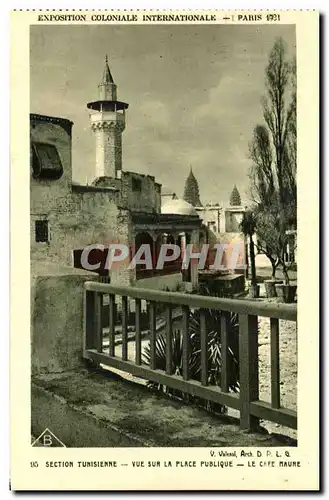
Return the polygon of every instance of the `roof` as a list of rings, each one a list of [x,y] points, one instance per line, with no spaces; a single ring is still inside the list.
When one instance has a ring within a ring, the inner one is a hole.
[[[118,189],[114,187],[110,187],[87,185],[72,184],[72,191],[77,193],[96,192],[114,192],[118,191]]]
[[[189,174],[186,180],[184,190],[184,200],[185,200],[190,203],[194,206],[202,206],[200,199],[198,182],[194,175],[191,166]]]
[[[106,84],[110,83],[114,84],[114,81],[112,76],[110,70],[108,63],[108,59],[107,55],[106,55],[104,71],[103,70],[103,75],[101,84]]]
[[[201,224],[201,219],[197,215],[175,214],[152,213],[138,212],[131,211],[131,214],[133,223],[138,231],[152,228],[158,231],[169,231],[174,229],[178,231],[181,230],[181,231],[200,228]]]
[[[129,106],[129,104],[124,102],[115,100],[111,101],[107,100],[97,100],[99,101],[95,101],[87,103],[87,108],[99,111],[103,108],[104,109],[105,108],[108,110],[115,111],[127,109]]]
[[[70,135],[72,130],[73,123],[71,120],[64,118],[51,116],[36,114],[30,113],[30,121],[35,121],[42,122],[51,123],[59,125]]]
[[[230,206],[241,206],[241,197],[236,185],[234,185],[230,196],[230,200],[229,202]]]

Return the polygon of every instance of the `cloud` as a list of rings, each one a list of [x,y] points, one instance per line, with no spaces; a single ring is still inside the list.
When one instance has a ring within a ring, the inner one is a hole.
[[[248,145],[254,126],[262,120],[260,99],[264,89],[264,74],[268,53],[276,36],[283,34],[291,48],[295,42],[294,26],[169,26],[79,26],[39,26],[31,28],[31,112],[65,117],[74,121],[73,134],[73,163],[74,179],[82,181],[93,178],[95,167],[95,141],[90,129],[86,103],[97,99],[97,86],[102,73],[105,52],[109,53],[111,69],[118,88],[118,98],[129,103],[126,129],[123,135],[123,164],[125,169],[154,175],[157,181],[165,184],[181,196],[191,164],[199,181],[202,202],[227,200],[234,184],[238,185],[241,195],[248,184],[247,172],[249,161],[247,157]]]
[[[138,115],[139,119],[138,122],[140,127],[144,126],[154,128],[158,127],[163,128],[168,127],[171,122],[171,118],[170,113],[167,107],[164,103],[159,100],[152,99],[147,96],[142,96],[141,100],[138,107],[134,113],[134,115]]]

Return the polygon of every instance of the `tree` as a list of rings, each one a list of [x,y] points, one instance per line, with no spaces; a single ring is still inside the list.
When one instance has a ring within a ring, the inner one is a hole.
[[[275,182],[273,168],[273,157],[271,143],[268,129],[263,125],[256,125],[253,134],[253,138],[249,146],[249,152],[250,158],[253,162],[250,171],[249,176],[251,180],[251,193],[254,203],[260,207],[265,207],[270,205],[275,191]]]
[[[244,214],[242,221],[240,225],[241,230],[245,237],[249,238],[250,263],[251,267],[251,286],[255,289],[257,286],[256,276],[255,253],[255,247],[253,239],[253,236],[255,232],[256,226],[256,221],[255,214],[251,210],[247,210]]]
[[[267,255],[271,255],[272,269],[275,275],[273,264],[277,259],[280,263],[287,283],[289,283],[289,276],[285,261],[285,253],[288,239],[286,231],[296,226],[297,189],[296,182],[296,65],[286,60],[286,53],[283,41],[280,37],[275,43],[270,53],[265,78],[267,95],[262,99],[264,124],[255,126],[249,149],[252,165],[250,173],[252,198],[256,205],[256,234],[263,229],[263,234],[261,238],[265,246]],[[263,222],[270,219],[272,224],[266,229]]]
[[[272,268],[272,279],[275,279],[277,267],[280,263],[281,241],[279,214],[276,207],[272,207],[267,211],[259,211],[256,209],[255,217],[256,221],[257,241],[256,246],[259,252],[265,254],[270,261]]]

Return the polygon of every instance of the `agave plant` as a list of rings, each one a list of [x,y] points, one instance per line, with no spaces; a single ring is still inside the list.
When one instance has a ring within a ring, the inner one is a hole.
[[[208,334],[208,384],[220,386],[221,382],[222,362],[222,352],[220,328],[222,315],[222,311],[208,309],[206,312],[206,323]],[[228,340],[228,358],[229,388],[236,393],[239,389],[239,331],[238,316],[232,312],[229,317]],[[196,309],[191,311],[189,321],[189,332],[191,347],[189,361],[189,371],[190,379],[201,381],[201,355],[200,332],[200,311]],[[221,405],[216,405],[202,399],[190,396],[188,397],[181,392],[151,381],[147,385],[153,389],[159,390],[173,396],[204,406],[208,409],[222,413],[226,409]],[[174,330],[172,338],[172,370],[177,375],[182,375],[183,337],[181,330]],[[165,370],[166,366],[166,338],[164,334],[160,334],[156,341],[156,365],[157,369]],[[146,364],[150,364],[150,346],[149,344],[144,348],[143,359]],[[204,292],[209,294],[209,290]]]
[[[183,339],[182,332],[177,329],[173,331],[172,340],[172,372],[173,374],[182,376],[183,364]],[[156,340],[156,368],[165,371],[166,369],[166,347],[167,341],[165,335],[161,333]],[[149,381],[147,384],[150,388],[161,391],[173,396],[181,398],[183,397],[182,392],[163,385],[156,382]],[[189,371],[191,379],[198,380],[199,374],[198,375],[199,367],[197,363],[197,359],[191,355],[189,359]],[[143,353],[143,360],[146,364],[150,364],[150,343],[145,346]]]
[[[222,350],[220,326],[223,312],[218,310],[206,310],[206,323],[208,334],[208,384],[221,386],[222,360]],[[234,313],[229,314],[228,337],[228,370],[229,378],[228,382],[230,390],[237,392],[239,388],[239,330],[238,315]],[[191,315],[189,325],[189,330],[191,342],[191,355],[193,359],[193,365],[198,366],[198,379],[200,379],[201,371],[201,350],[200,327],[200,310],[194,310]]]

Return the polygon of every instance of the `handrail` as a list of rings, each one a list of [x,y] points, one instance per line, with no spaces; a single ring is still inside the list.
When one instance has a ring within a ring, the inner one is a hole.
[[[240,411],[240,428],[249,430],[258,426],[260,418],[297,429],[297,412],[280,406],[280,334],[279,319],[297,322],[297,306],[291,305],[259,302],[161,291],[93,282],[85,282],[85,288],[83,357],[97,364],[102,364],[186,393],[236,409]],[[271,403],[259,400],[259,368],[258,335],[259,331],[258,316],[270,317],[270,365]],[[218,320],[218,331],[220,335],[222,364],[220,384],[209,382],[208,357],[208,345],[209,335],[206,310],[210,309],[224,311]],[[227,312],[237,313],[239,317],[238,351],[239,377],[240,390],[238,395],[230,391],[230,367],[229,358],[230,316]],[[190,376],[190,358],[191,340],[189,326],[190,311],[195,308],[200,309],[200,381]],[[166,304],[166,342],[165,365],[161,370],[157,363],[156,352],[157,335],[156,327],[157,303]],[[173,354],[172,350],[173,332],[173,306],[181,307],[182,318],[181,323],[182,345],[181,371],[179,375],[173,373]],[[143,299],[149,302],[149,336],[150,354],[148,364],[141,361],[141,303]],[[135,300],[135,362],[128,358],[128,323],[129,299]],[[116,298],[121,296],[122,352],[120,358],[115,353]],[[103,295],[109,295],[108,324],[108,347],[104,348],[103,337],[105,332],[102,320]]]
[[[109,284],[87,281],[85,284],[85,290],[128,297],[156,302],[160,302],[180,306],[184,305],[193,308],[215,309],[231,312],[286,320],[291,321],[297,321],[297,308],[296,304],[289,304],[267,303],[249,300],[212,297],[174,292],[176,293],[136,287],[120,286]]]

